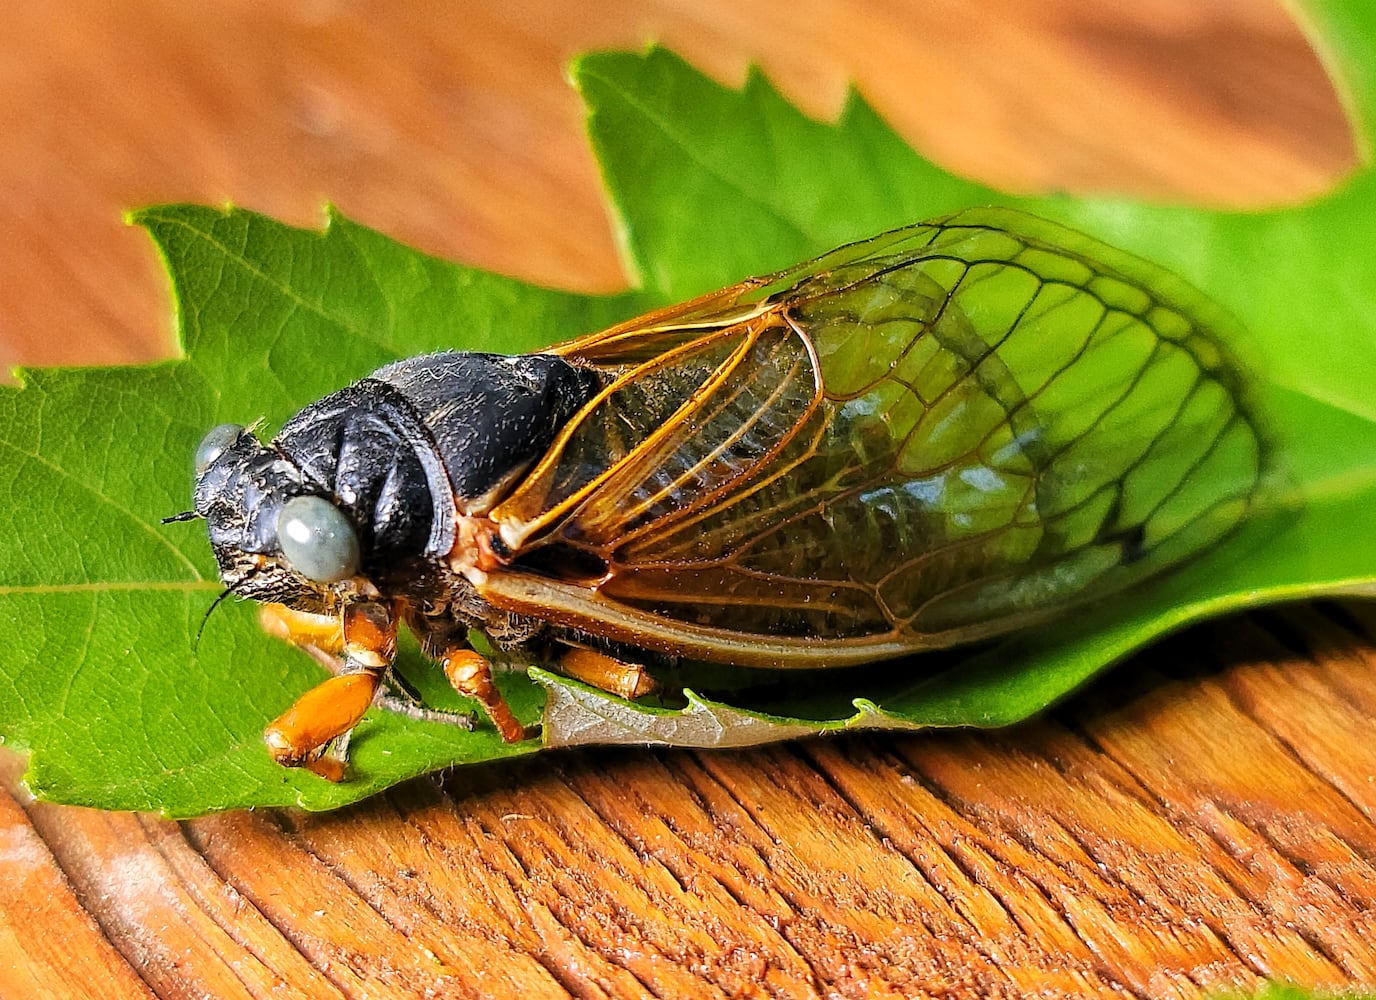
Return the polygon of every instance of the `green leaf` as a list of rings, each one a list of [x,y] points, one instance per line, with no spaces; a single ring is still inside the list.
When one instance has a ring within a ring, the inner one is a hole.
[[[1234,312],[1251,331],[1268,414],[1290,457],[1288,501],[1182,571],[1067,624],[1018,636],[994,647],[844,671],[794,673],[686,668],[674,681],[690,691],[686,707],[631,704],[542,670],[502,675],[502,687],[524,720],[544,715],[550,743],[658,741],[699,746],[741,745],[848,726],[1001,725],[1033,713],[1150,638],[1206,615],[1298,595],[1364,591],[1376,583],[1376,539],[1352,529],[1376,500],[1376,260],[1356,251],[1376,223],[1376,177],[1365,168],[1332,194],[1310,205],[1249,215],[1103,199],[1015,198],[949,175],[912,152],[856,97],[834,125],[807,120],[757,75],[739,92],[713,84],[667,51],[588,55],[573,69],[638,292],[603,299],[557,293],[430,258],[336,216],[321,233],[292,229],[246,212],[171,205],[138,213],[171,273],[186,360],[144,368],[21,372],[22,389],[0,389],[0,612],[9,652],[0,668],[0,738],[32,751],[29,786],[49,799],[183,815],[247,805],[339,806],[425,770],[539,750],[538,741],[506,746],[493,733],[371,711],[353,740],[351,780],[337,785],[269,763],[261,728],[324,674],[305,657],[262,636],[249,606],[227,603],[197,630],[219,587],[201,528],[158,521],[188,504],[190,457],[203,431],[219,421],[280,423],[306,403],[396,358],[444,347],[520,352],[589,331],[642,310],[793,263],[853,238],[975,204],[1017,204],[1171,268]],[[1367,53],[1373,17],[1359,1],[1314,0],[1304,9],[1346,102],[1366,134],[1376,106],[1376,61]],[[413,651],[400,666],[428,701],[450,710],[466,707]]]
[[[324,672],[259,632],[251,607],[228,603],[207,620],[199,645],[195,634],[220,587],[201,526],[158,522],[189,503],[189,458],[207,428],[222,421],[279,423],[307,402],[396,358],[461,343],[480,349],[519,351],[607,324],[644,306],[636,296],[602,299],[556,293],[431,259],[337,217],[322,234],[292,229],[250,213],[194,207],[165,207],[138,213],[171,273],[187,360],[145,368],[20,372],[24,388],[0,390],[1,503],[0,611],[10,652],[0,670],[0,734],[13,745],[33,749],[27,782],[36,793],[55,800],[187,815],[239,806],[300,803],[312,808],[331,808],[436,767],[530,751],[532,745],[506,746],[489,729],[466,735],[447,725],[374,711],[358,729],[353,749],[356,780],[335,787],[310,774],[285,770],[268,761],[260,736],[264,725]],[[512,676],[512,705],[532,721],[539,715],[539,688]]]
[[[1269,980],[1254,990],[1244,990],[1227,988],[1211,991],[1206,995],[1212,1000],[1367,1000],[1376,995],[1370,989],[1359,989],[1335,991],[1329,988],[1312,988],[1287,981]]]

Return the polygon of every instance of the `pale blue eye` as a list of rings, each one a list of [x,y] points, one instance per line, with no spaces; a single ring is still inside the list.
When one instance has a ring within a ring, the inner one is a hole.
[[[329,501],[319,496],[306,495],[292,498],[283,505],[277,523],[279,543],[284,557],[293,569],[314,581],[324,583],[336,582],[355,575],[359,568],[360,550],[357,534],[345,514]]]
[[[224,423],[211,428],[202,439],[195,452],[194,467],[196,476],[201,476],[234,442],[244,432],[245,428],[234,423]]]

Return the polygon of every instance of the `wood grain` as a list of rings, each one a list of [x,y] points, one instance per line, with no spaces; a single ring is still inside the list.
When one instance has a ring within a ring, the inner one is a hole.
[[[1045,718],[1004,732],[850,736],[734,753],[617,750],[560,753],[418,781],[336,815],[246,811],[184,823],[33,803],[21,793],[12,756],[0,805],[0,997],[756,996],[1192,996],[1281,976],[1312,984],[1376,984],[1376,743],[1364,737],[1376,712],[1376,611],[1359,604],[1294,608],[1211,623],[1150,649]],[[1296,29],[1263,0],[996,0],[728,2],[351,4],[21,2],[8,8],[0,71],[0,362],[34,364],[141,361],[172,354],[165,288],[143,235],[118,225],[120,209],[153,201],[230,201],[310,225],[328,198],[354,217],[425,249],[565,288],[610,290],[623,284],[563,63],[579,50],[663,41],[727,83],[755,60],[810,113],[834,114],[852,78],[904,135],[949,167],[1019,189],[1117,190],[1246,206],[1297,200],[1320,191],[1352,166],[1352,146],[1331,91]]]

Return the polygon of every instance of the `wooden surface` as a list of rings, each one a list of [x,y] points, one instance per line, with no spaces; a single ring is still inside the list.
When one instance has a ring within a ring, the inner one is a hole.
[[[868,995],[1189,997],[1274,976],[1325,984],[1376,983],[1376,678],[1371,607],[1303,607],[1214,623],[1160,644],[1041,720],[1006,732],[857,736],[730,753],[617,750],[559,754],[417,782],[338,815],[243,812],[183,823],[35,804],[17,790],[18,761],[6,758],[11,795],[0,797],[0,996],[561,996]],[[728,83],[755,59],[810,113],[833,114],[851,77],[908,138],[950,167],[1017,188],[1111,189],[1254,206],[1311,196],[1351,166],[1353,151],[1332,93],[1296,30],[1264,0],[1000,0],[579,3],[214,3],[21,2],[7,5],[0,68],[0,361],[7,365],[149,360],[171,353],[166,290],[144,236],[119,224],[121,208],[165,200],[231,201],[299,223],[317,223],[326,198],[362,221],[432,251],[567,288],[609,290],[622,283],[564,62],[578,50],[665,41]]]

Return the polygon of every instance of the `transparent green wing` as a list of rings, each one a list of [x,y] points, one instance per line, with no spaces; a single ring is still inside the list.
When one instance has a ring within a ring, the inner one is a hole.
[[[1213,304],[1161,269],[1056,225],[1008,210],[979,210],[890,233],[686,306],[680,324],[669,309],[639,331],[635,323],[589,339],[588,357],[620,374],[623,388],[587,408],[545,464],[579,470],[532,547],[547,549],[541,572],[557,574],[561,551],[583,579],[596,579],[598,601],[652,614],[670,624],[758,636],[924,648],[977,639],[1050,618],[1083,601],[1117,591],[1205,549],[1233,529],[1256,500],[1269,455],[1230,343],[1237,334]],[[628,439],[626,413],[642,369],[645,379],[673,382],[675,401]],[[657,338],[682,362],[650,361]]]

